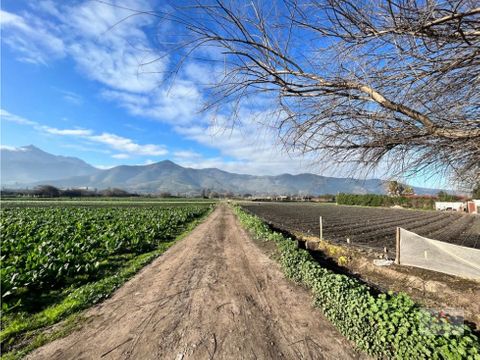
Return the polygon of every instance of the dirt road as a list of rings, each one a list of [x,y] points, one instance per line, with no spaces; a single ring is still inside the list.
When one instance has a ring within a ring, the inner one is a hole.
[[[294,285],[285,279],[278,265],[259,249],[240,226],[231,210],[221,204],[205,222],[200,225],[188,236],[147,267],[115,293],[113,297],[86,312],[87,320],[81,328],[65,338],[52,342],[29,355],[30,359],[204,359],[350,359],[363,357],[353,350],[351,344],[340,335],[318,310],[313,309],[311,295],[302,288]]]

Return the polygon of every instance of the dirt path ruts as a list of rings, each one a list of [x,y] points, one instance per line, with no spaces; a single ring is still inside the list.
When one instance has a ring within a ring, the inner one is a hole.
[[[350,359],[363,357],[353,350],[351,344],[340,335],[318,310],[311,307],[312,300],[307,291],[287,281],[274,261],[268,258],[251,240],[238,223],[233,213],[228,207],[221,205],[200,225],[188,236],[147,267],[115,293],[113,297],[86,312],[87,322],[78,330],[66,337],[50,343],[31,354],[29,359],[255,359]]]

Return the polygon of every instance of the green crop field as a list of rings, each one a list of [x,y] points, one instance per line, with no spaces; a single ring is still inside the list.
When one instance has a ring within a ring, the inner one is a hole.
[[[41,202],[42,206],[31,202],[2,202],[0,226],[1,238],[1,266],[2,332],[0,336],[3,352],[10,349],[17,340],[18,335],[36,328],[51,324],[80,309],[97,302],[108,295],[131,275],[171,245],[176,237],[209,211],[213,206],[208,202],[178,202],[174,204],[163,202],[142,202],[114,200],[115,204],[104,202],[99,206],[93,206],[92,201],[75,201],[76,206],[69,204]]]

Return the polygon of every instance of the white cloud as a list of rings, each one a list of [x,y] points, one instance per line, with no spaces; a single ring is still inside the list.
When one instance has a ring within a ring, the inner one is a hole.
[[[219,67],[208,66],[205,64],[190,61],[185,64],[183,71],[185,77],[198,84],[207,85],[212,85],[218,78],[221,74],[223,69]]]
[[[127,0],[117,3],[122,6],[113,6],[99,2],[89,1],[78,3],[55,3],[51,1],[44,1],[32,6],[35,11],[19,14],[7,13],[5,20],[7,25],[4,37],[5,43],[32,62],[45,64],[50,60],[67,55],[74,60],[78,68],[85,76],[102,84],[104,88],[100,93],[107,99],[115,102],[133,115],[145,117],[169,123],[187,123],[202,120],[198,113],[203,101],[198,82],[205,83],[212,80],[214,73],[211,67],[194,62],[188,62],[173,84],[164,83],[164,74],[168,69],[170,60],[168,56],[158,50],[158,46],[154,47],[146,34],[146,29],[156,27],[156,17],[145,14],[135,14],[127,8],[151,11],[147,1]],[[81,100],[71,94],[65,94],[64,98],[75,104],[79,104]],[[52,45],[42,55],[45,42]],[[56,49],[57,56],[49,56]],[[42,38],[35,32],[38,28]],[[56,47],[54,39],[60,42]]]
[[[130,139],[113,134],[109,133],[103,133],[100,135],[89,136],[88,139],[97,142],[109,145],[112,148],[119,151],[123,151],[131,154],[142,155],[148,155],[157,156],[164,155],[168,153],[167,149],[164,146],[154,145],[153,144],[141,145],[134,142]]]
[[[36,126],[38,123],[29,120],[14,114],[12,114],[7,111],[3,109],[0,109],[0,118],[3,120],[16,123],[22,125]]]
[[[185,136],[201,144],[219,149],[222,153],[222,155],[229,156],[243,160],[251,160],[252,156],[256,157],[269,150],[279,154],[279,146],[272,141],[272,137],[270,132],[255,120],[252,118],[248,118],[245,114],[244,121],[235,125],[230,125],[226,119],[218,116],[215,123],[212,123],[207,129],[203,126],[176,127],[176,131]]]
[[[61,129],[45,126],[41,126],[41,129],[45,131],[47,133],[55,135],[68,136],[88,137],[89,136],[93,134],[92,130],[84,129]]]
[[[126,123],[122,125],[124,125],[124,126],[137,132],[144,132],[146,131],[145,128],[140,127],[130,123]]]
[[[145,62],[152,60],[158,56],[154,54],[147,58],[138,57],[138,50],[127,48],[128,44],[126,43],[119,47],[116,43],[108,44],[103,47],[99,47],[97,43],[89,42],[79,42],[70,47],[71,54],[75,59],[79,67],[88,77],[114,89],[137,93],[142,93],[151,91],[158,87],[162,78],[161,74],[164,70],[164,66],[162,62],[158,61],[148,65],[141,65]]]
[[[188,150],[180,150],[182,151],[177,151],[173,153],[174,158],[177,159],[183,159],[181,160],[188,159],[195,159],[202,158],[202,155],[199,153],[194,151]]]
[[[91,152],[103,154],[111,154],[111,150],[105,149],[100,149],[97,147],[73,143],[67,143],[63,144],[59,144],[60,147],[72,149],[83,152]]]
[[[27,28],[27,26],[23,20],[23,18],[15,14],[11,13],[5,11],[0,9],[0,25],[5,26],[3,27],[10,26],[14,26],[20,28]]]
[[[273,129],[266,126],[274,114],[268,112],[240,109],[239,116],[243,120],[233,126],[226,117],[217,116],[214,122],[207,127],[203,126],[178,126],[174,129],[180,134],[191,140],[208,147],[219,151],[219,156],[207,158],[197,158],[192,160],[187,157],[183,158],[178,158],[178,162],[183,165],[196,168],[215,167],[228,171],[260,175],[274,175],[282,173],[289,173],[296,174],[305,172],[322,173],[328,170],[326,166],[322,167],[315,163],[312,156],[293,151],[287,152],[280,142],[276,141],[277,137]]]
[[[112,168],[118,165],[102,165],[96,164],[98,165],[92,165],[95,167],[102,170],[107,170]]]
[[[0,145],[0,150],[4,150],[16,152],[26,151],[26,149],[22,147],[17,147],[6,145]]]
[[[4,43],[19,53],[21,60],[45,65],[54,60],[68,55],[72,57],[81,71],[88,77],[114,89],[132,92],[149,92],[158,86],[163,77],[167,58],[152,47],[144,31],[144,27],[154,24],[155,17],[143,14],[132,16],[134,12],[124,8],[140,9],[145,7],[145,1],[122,1],[119,7],[92,1],[73,4],[47,1],[33,6],[35,11],[18,14],[1,11],[2,36]]]
[[[64,90],[59,90],[65,100],[72,104],[77,105],[81,105],[83,102],[83,97],[73,92]]]
[[[56,4],[51,0],[42,0],[37,2],[34,4],[30,4],[36,6],[37,9],[43,11],[47,14],[51,15],[55,17],[60,17],[62,16],[61,12],[57,9]]]
[[[35,121],[29,120],[17,115],[11,113],[4,109],[0,109],[0,118],[3,120],[16,123],[21,125],[25,125],[30,126],[34,128],[39,131],[50,134],[54,135],[69,136],[75,136],[86,137],[92,135],[92,130],[84,129],[60,129],[53,127],[43,125]]]
[[[159,88],[147,94],[135,94],[122,91],[112,90],[106,90],[102,91],[102,96],[106,99],[117,102],[131,114],[137,116],[141,116],[176,125],[184,124],[199,123],[204,122],[204,116],[199,114],[203,99],[198,87],[192,82],[184,80],[180,80],[169,87]]]
[[[68,49],[69,53],[77,63],[80,70],[90,78],[99,82],[113,89],[136,93],[145,93],[154,90],[162,80],[167,58],[161,59],[162,54],[152,47],[144,31],[144,27],[151,25],[156,18],[148,15],[137,15],[131,16],[135,13],[124,8],[140,9],[145,8],[146,3],[139,1],[121,1],[121,7],[112,6],[98,2],[89,1],[75,6],[64,6],[63,11],[66,15],[58,18],[72,35]]]
[[[30,126],[39,131],[51,135],[75,137],[81,139],[106,145],[110,148],[126,154],[120,154],[121,155],[159,156],[168,154],[167,148],[163,145],[149,144],[139,144],[131,139],[114,134],[105,132],[97,135],[92,129],[60,129],[53,127],[43,125],[35,121],[32,121],[11,113],[3,109],[0,109],[0,114],[2,119],[24,125]]]
[[[20,55],[20,60],[27,62],[39,64],[46,64],[53,59],[57,59],[65,56],[65,45],[63,39],[56,33],[58,32],[52,24],[45,21],[39,17],[28,14],[21,16],[6,11],[0,10],[0,23],[2,27],[2,40],[9,46],[17,51]]]
[[[112,158],[119,159],[126,159],[130,158],[130,155],[122,153],[118,153],[120,154],[116,154],[112,155]]]

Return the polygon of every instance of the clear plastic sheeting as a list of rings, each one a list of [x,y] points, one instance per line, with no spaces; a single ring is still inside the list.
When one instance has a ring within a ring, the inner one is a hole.
[[[407,265],[426,269],[471,279],[480,280],[480,250],[447,243],[423,237],[419,235],[399,227],[397,243],[397,257],[396,262],[401,265]]]

